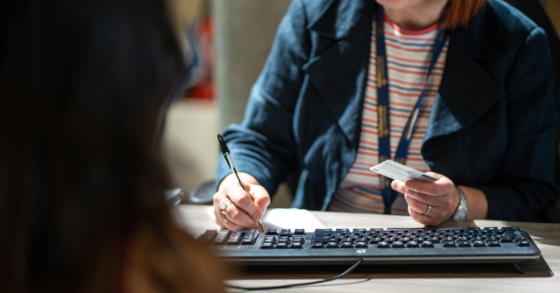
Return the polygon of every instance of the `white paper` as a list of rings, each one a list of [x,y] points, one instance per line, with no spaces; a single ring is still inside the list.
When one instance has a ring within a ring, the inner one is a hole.
[[[304,229],[307,231],[313,231],[316,229],[326,228],[314,215],[307,210],[301,209],[282,209],[278,208],[267,210],[262,220],[266,230],[267,229]],[[211,215],[213,222],[215,222],[214,211],[214,207],[208,207],[207,211],[209,215]]]
[[[266,229],[304,229],[309,232],[318,229],[325,228],[325,226],[312,214],[307,210],[301,209],[272,209],[267,211],[264,217],[262,222],[266,227]]]

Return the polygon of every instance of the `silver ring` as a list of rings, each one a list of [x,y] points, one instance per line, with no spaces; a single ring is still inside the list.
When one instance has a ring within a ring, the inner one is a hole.
[[[427,207],[427,211],[422,215],[427,216],[428,216],[428,215],[430,212],[432,208],[432,206],[428,204]]]
[[[220,207],[221,213],[225,215],[226,215],[227,211],[227,208],[228,206],[234,204],[230,201],[226,203]]]

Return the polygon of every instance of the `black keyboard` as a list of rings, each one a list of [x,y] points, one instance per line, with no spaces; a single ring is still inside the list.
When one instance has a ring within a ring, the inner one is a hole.
[[[306,265],[329,264],[352,264],[362,258],[364,264],[425,264],[448,263],[517,263],[539,259],[541,252],[528,233],[516,227],[459,228],[441,228],[435,229],[423,228],[320,229],[310,232],[300,229],[270,229],[265,233],[261,233],[256,230],[208,230],[198,237],[199,241],[209,245],[220,259],[250,265]]]

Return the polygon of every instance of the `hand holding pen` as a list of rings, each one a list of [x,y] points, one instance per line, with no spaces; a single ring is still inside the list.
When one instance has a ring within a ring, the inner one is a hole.
[[[214,212],[216,216],[216,223],[222,227],[232,230],[246,228],[257,228],[263,233],[265,228],[260,221],[267,207],[270,202],[270,198],[267,192],[258,182],[254,177],[246,173],[240,173],[225,142],[219,134],[218,139],[225,159],[232,172],[232,173],[221,182],[218,192],[214,196]]]

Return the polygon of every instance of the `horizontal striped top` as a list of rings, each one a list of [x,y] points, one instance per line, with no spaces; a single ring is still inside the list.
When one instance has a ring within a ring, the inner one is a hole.
[[[388,77],[389,81],[391,158],[394,157],[402,132],[422,90],[432,54],[434,41],[438,32],[439,23],[423,30],[413,31],[403,30],[386,18],[384,22]],[[376,70],[376,53],[375,23],[374,19],[371,42],[371,53],[368,76],[363,108],[362,128],[359,147],[356,159],[348,173],[339,185],[338,189],[329,207],[333,211],[372,213],[383,213],[384,205],[379,184],[379,175],[368,169],[378,163],[378,140]],[[429,167],[423,159],[420,150],[428,124],[430,112],[442,78],[449,40],[447,40],[430,76],[413,136],[409,148],[406,165],[424,172],[429,171]],[[408,214],[408,206],[401,193],[392,207],[392,214]]]

